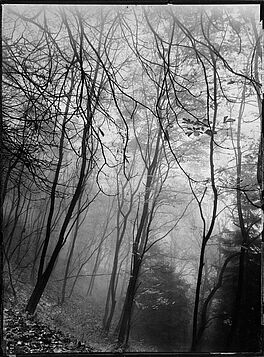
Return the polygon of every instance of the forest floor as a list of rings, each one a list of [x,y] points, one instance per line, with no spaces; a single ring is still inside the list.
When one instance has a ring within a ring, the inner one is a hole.
[[[107,337],[102,334],[101,325],[101,318],[102,314],[101,307],[94,302],[76,295],[70,300],[66,301],[61,307],[51,295],[44,293],[33,316],[25,312],[26,303],[30,295],[32,289],[32,285],[19,283],[16,287],[17,294],[16,299],[10,291],[5,292],[4,307],[4,332],[5,348],[7,354],[43,352],[44,353],[69,352],[119,352],[116,348],[116,341],[114,336]],[[149,350],[155,351],[156,350],[139,342],[133,341],[133,347],[129,351],[137,352]]]

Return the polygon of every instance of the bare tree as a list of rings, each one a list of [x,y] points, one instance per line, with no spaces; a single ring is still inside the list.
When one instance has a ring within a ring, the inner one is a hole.
[[[38,277],[35,287],[29,300],[26,309],[33,313],[53,270],[59,254],[73,226],[71,222],[76,206],[90,173],[97,166],[95,155],[98,150],[103,154],[104,150],[100,135],[102,131],[99,127],[105,112],[102,103],[103,95],[107,95],[106,89],[110,71],[114,70],[112,63],[117,55],[117,50],[112,48],[114,34],[116,29],[114,17],[106,37],[104,34],[107,15],[102,13],[95,19],[100,27],[100,36],[89,39],[84,30],[84,26],[90,26],[77,9],[72,13],[59,10],[47,19],[46,8],[31,18],[23,14],[10,10],[12,16],[18,20],[22,29],[25,24],[42,34],[41,40],[30,37],[32,46],[36,46],[33,53],[40,56],[42,45],[46,51],[36,69],[30,65],[23,67],[20,62],[20,58],[16,56],[16,64],[22,69],[15,73],[23,82],[27,81],[33,88],[35,97],[40,94],[48,104],[49,111],[52,119],[47,122],[48,128],[34,116],[32,119],[33,123],[42,136],[44,141],[38,140],[40,149],[46,145],[45,153],[47,160],[51,153],[54,159],[51,165],[51,170],[47,177],[49,202],[44,241],[42,245],[38,271]],[[57,36],[67,35],[70,42],[66,43],[63,39],[57,41],[51,31],[53,18],[57,18],[60,25],[53,28]],[[51,248],[50,239],[55,226],[59,229],[57,242]],[[30,103],[30,113],[37,106],[33,98]],[[76,161],[75,171],[70,163],[74,156]],[[11,75],[8,84],[12,81],[17,84],[16,77]],[[75,22],[78,27],[77,34],[75,31],[71,21]],[[41,75],[44,82],[41,88],[38,79]],[[44,139],[44,133],[46,129],[50,130],[48,137]],[[22,82],[17,85],[18,90],[23,91]],[[51,250],[51,257],[47,259],[47,249]],[[71,194],[65,190],[72,185]],[[17,44],[22,41],[24,37],[19,37]],[[60,203],[68,200],[68,206]],[[63,214],[58,215],[59,206]],[[14,69],[9,62],[8,61],[7,66]],[[12,49],[6,41],[8,50]],[[34,179],[37,174],[32,171]],[[31,76],[27,74],[31,71]],[[98,119],[97,124],[94,119]],[[77,175],[77,179],[73,180]]]

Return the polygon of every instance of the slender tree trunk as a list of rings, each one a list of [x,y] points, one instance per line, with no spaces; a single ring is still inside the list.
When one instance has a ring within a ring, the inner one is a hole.
[[[242,238],[239,261],[238,276],[238,281],[236,291],[236,296],[232,316],[232,323],[230,332],[228,336],[227,343],[227,348],[229,349],[236,348],[237,343],[236,343],[239,332],[239,318],[241,311],[241,305],[243,297],[245,268],[246,250],[245,244],[246,245],[248,239],[248,235],[245,226],[242,207],[242,190],[241,186],[242,162],[241,137],[241,132],[242,118],[245,104],[245,100],[246,82],[244,85],[238,118],[237,130],[236,151],[235,149],[236,155],[236,196],[239,224],[240,229]]]
[[[13,281],[12,271],[10,262],[8,257],[7,257],[5,253],[5,252],[3,247],[3,254],[5,257],[5,263],[7,266],[9,278],[10,285],[13,295],[15,302],[17,302],[17,296]]]
[[[120,329],[120,325],[122,320],[123,310],[124,304],[123,297],[125,296],[125,292],[127,289],[127,282],[126,275],[125,273],[123,279],[121,289],[119,297],[119,305],[121,312],[118,323],[115,328],[114,333],[116,335],[118,335]],[[126,273],[129,263],[128,255],[130,254],[130,250],[128,247],[128,251],[126,255],[126,262],[124,272]]]
[[[44,242],[43,241],[40,245],[43,229],[44,231],[46,216],[47,211],[45,210],[42,221],[38,226],[39,227],[38,230],[37,235],[34,241],[35,241],[34,255],[31,272],[30,277],[31,283],[34,284],[35,282],[36,266],[37,261],[40,253],[41,251],[42,246]]]
[[[118,261],[121,242],[118,236],[117,237],[115,252],[113,264],[109,286],[106,301],[105,312],[103,320],[103,329],[105,333],[109,332],[110,327],[114,313],[116,304],[116,296],[115,298],[116,292],[116,285],[117,275]]]
[[[133,307],[134,300],[136,293],[137,285],[137,281],[140,269],[141,263],[141,259],[137,258],[135,263],[133,269],[129,282],[125,301],[120,323],[118,339],[118,344],[126,346],[127,344],[129,339],[130,329],[131,319]]]
[[[87,295],[91,296],[93,291],[94,286],[97,272],[99,267],[100,259],[102,248],[102,240],[101,243],[98,249],[94,266],[93,267],[92,275],[90,280],[86,295]]]
[[[59,147],[59,157],[58,162],[56,166],[55,176],[54,177],[51,191],[50,196],[50,205],[49,212],[47,220],[46,232],[39,265],[38,274],[38,279],[40,279],[44,269],[44,265],[51,234],[52,221],[55,207],[56,194],[56,190],[58,182],[62,164],[63,158],[64,143],[65,133],[66,121],[67,117],[65,114],[64,119],[62,126],[62,130]],[[68,98],[66,110],[67,113],[69,109],[70,99],[70,98]]]
[[[131,196],[130,201],[130,206],[125,214],[121,211],[124,203],[124,199],[125,187],[122,187],[121,196],[120,198],[119,193],[119,187],[118,190],[118,195],[117,220],[116,224],[117,224],[116,244],[113,264],[106,301],[105,312],[103,320],[103,328],[104,332],[108,333],[110,328],[116,305],[116,292],[118,281],[119,276],[118,269],[118,264],[121,245],[125,236],[127,225],[128,219],[132,209],[133,201],[133,196]],[[121,216],[123,216],[123,221],[120,220]],[[117,179],[117,181],[117,187],[119,184]],[[122,228],[120,232],[121,225]]]
[[[69,297],[71,297],[73,293],[75,286],[79,277],[81,273],[81,271],[85,264],[91,259],[93,255],[96,250],[95,249],[85,261],[81,263],[79,267],[73,283],[69,294]],[[99,249],[101,243],[100,243],[97,249]]]
[[[209,305],[217,291],[221,288],[223,281],[225,271],[229,262],[233,259],[239,256],[241,254],[238,252],[232,254],[228,257],[225,260],[218,275],[218,278],[216,284],[206,298],[203,304],[201,312],[201,318],[197,335],[197,346],[200,341],[203,335],[203,333],[206,327],[207,321],[207,314]]]
[[[198,341],[197,334],[198,316],[199,310],[200,294],[200,290],[201,288],[203,271],[204,259],[206,244],[206,240],[203,240],[201,249],[200,253],[200,257],[199,264],[197,282],[196,284],[195,301],[193,316],[193,320],[192,341],[191,351],[195,351],[197,346]]]
[[[81,201],[82,195],[80,195],[78,203],[77,214],[77,219],[75,224],[75,228],[73,234],[72,244],[71,244],[69,252],[67,261],[64,275],[63,282],[61,297],[61,304],[63,304],[65,300],[66,287],[67,283],[69,269],[71,264],[73,254],[78,233],[79,227],[80,215],[79,213],[81,205]]]
[[[92,295],[94,285],[96,276],[100,263],[101,255],[102,251],[103,243],[105,239],[107,231],[111,218],[110,216],[112,208],[113,208],[114,200],[113,200],[111,205],[109,208],[108,212],[108,216],[106,224],[105,224],[103,233],[101,239],[98,249],[96,257],[95,264],[94,264],[91,278],[87,291],[87,295]]]
[[[149,216],[149,211],[150,195],[157,167],[160,150],[160,143],[162,132],[160,127],[158,132],[154,155],[150,165],[147,171],[147,178],[145,190],[143,210],[141,216],[140,222],[135,239],[133,246],[132,259],[132,269],[126,294],[126,296],[120,323],[120,327],[118,337],[118,344],[126,346],[129,339],[131,319],[132,316],[134,299],[136,294],[138,277],[140,272],[141,265],[144,254],[144,250],[140,252],[140,247],[145,248],[148,238],[148,237],[143,235],[148,224]]]
[[[69,218],[69,214],[67,218],[65,221],[61,231],[59,239],[51,257],[51,258],[43,274],[39,277],[38,277],[36,285],[29,299],[25,310],[32,314],[34,313],[38,303],[45,289],[50,277],[56,263],[58,256],[63,245],[64,235],[69,222],[70,216]]]
[[[26,216],[24,220],[22,229],[20,238],[18,244],[17,251],[17,255],[16,259],[17,263],[20,261],[20,257],[21,247],[23,239],[23,235],[26,229],[27,224],[28,222],[28,218],[30,210],[31,198],[31,193],[30,195],[27,206],[26,211]],[[27,252],[29,248],[29,242],[30,240],[28,236],[28,242],[26,250]]]
[[[17,198],[14,215],[12,229],[8,237],[8,244],[7,242],[5,252],[7,257],[8,256],[10,258],[9,254],[11,247],[13,238],[17,225],[19,218],[20,215],[23,209],[25,202],[25,198],[23,201],[21,207],[20,204],[22,196],[20,191],[21,187],[20,186],[21,184],[23,171],[24,167],[23,166],[20,172],[17,188]]]
[[[214,134],[216,122],[218,104],[217,103],[217,82],[216,65],[216,61],[212,52],[211,53],[211,57],[213,65],[214,92],[214,114],[212,126],[212,134],[210,142],[210,151],[209,155],[210,165],[210,170],[211,186],[213,193],[213,208],[210,225],[206,235],[204,230],[203,236],[200,254],[199,263],[198,273],[196,286],[195,299],[193,317],[192,342],[191,347],[191,351],[195,351],[197,346],[198,338],[197,340],[198,324],[199,311],[200,299],[200,293],[203,275],[204,260],[206,247],[207,243],[211,236],[214,227],[217,211],[218,198],[218,194],[215,183],[214,157]],[[205,230],[205,222],[202,211],[201,202],[199,202],[199,207]]]
[[[32,314],[34,313],[38,303],[45,289],[52,272],[55,264],[57,260],[59,254],[63,246],[64,242],[64,236],[70,221],[72,214],[80,196],[82,191],[84,182],[86,166],[87,154],[87,148],[86,148],[89,130],[89,125],[85,125],[83,129],[82,146],[82,159],[81,166],[78,183],[75,191],[69,206],[66,216],[62,225],[58,240],[48,264],[44,272],[38,277],[36,285],[29,299],[25,310]]]

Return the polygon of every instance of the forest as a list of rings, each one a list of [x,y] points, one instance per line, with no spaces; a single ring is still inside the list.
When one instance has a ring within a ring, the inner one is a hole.
[[[1,227],[3,234],[3,253],[1,257],[3,272],[3,342],[6,353],[57,352],[88,351],[105,352],[257,352],[261,350],[261,247],[262,233],[261,210],[261,190],[263,186],[263,147],[260,142],[262,105],[261,76],[262,29],[259,20],[259,5],[178,6],[79,6],[5,5],[3,9],[2,64],[1,185]]]

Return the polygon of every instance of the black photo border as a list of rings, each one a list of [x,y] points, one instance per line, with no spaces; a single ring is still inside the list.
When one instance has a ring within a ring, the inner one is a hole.
[[[84,357],[103,356],[107,357],[118,356],[130,357],[135,356],[149,356],[191,357],[199,356],[226,357],[260,356],[264,357],[264,265],[264,171],[264,163],[262,160],[262,178],[261,197],[262,219],[261,252],[261,335],[262,344],[261,350],[257,352],[165,352],[102,352],[54,353],[18,353],[14,355],[6,355],[3,345],[4,338],[3,333],[3,309],[4,311],[3,300],[4,293],[3,284],[3,233],[2,228],[3,218],[2,205],[3,207],[2,194],[2,184],[0,176],[0,355],[12,357],[25,357],[29,356],[42,357]],[[1,38],[2,36],[2,25],[3,9],[5,5],[88,5],[180,5],[259,5],[259,21],[262,22],[263,35],[264,37],[264,0],[172,0],[93,0],[66,0],[62,1],[46,0],[13,0],[2,0],[0,9],[1,19]],[[262,110],[260,136],[260,146],[264,154],[264,74],[262,74]],[[0,147],[2,143],[2,115],[0,117]],[[0,173],[2,168],[1,153],[0,153]],[[262,38],[262,47],[264,53],[264,42]],[[2,65],[0,68],[0,74],[2,79]],[[2,101],[0,104],[0,112],[2,113]],[[2,85],[0,91],[0,95],[2,99]],[[1,54],[2,52],[2,43],[1,45]]]

